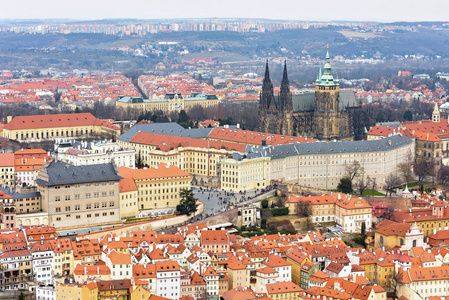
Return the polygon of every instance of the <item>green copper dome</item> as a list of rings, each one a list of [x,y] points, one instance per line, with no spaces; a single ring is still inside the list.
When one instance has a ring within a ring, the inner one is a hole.
[[[327,48],[327,50],[324,67],[324,71],[325,72],[321,73],[321,67],[320,70],[319,75],[316,81],[317,85],[322,86],[339,86],[338,79],[334,79],[334,78],[331,71],[330,57],[329,52],[329,48]]]

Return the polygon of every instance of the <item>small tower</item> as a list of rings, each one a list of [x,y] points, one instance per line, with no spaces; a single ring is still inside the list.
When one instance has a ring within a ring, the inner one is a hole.
[[[432,122],[440,122],[440,114],[437,103],[435,103],[434,109],[432,115]]]

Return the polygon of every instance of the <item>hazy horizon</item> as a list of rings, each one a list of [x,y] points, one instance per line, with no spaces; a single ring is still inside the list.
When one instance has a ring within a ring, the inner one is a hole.
[[[17,0],[3,3],[0,12],[0,19],[7,20],[69,19],[75,21],[118,19],[135,19],[144,20],[167,19],[208,19],[212,18],[233,19],[256,19],[287,20],[317,22],[345,21],[356,22],[448,22],[449,0],[430,0],[426,1],[416,0],[398,0],[394,1],[384,0],[362,2],[351,0],[342,0],[338,2],[326,0],[316,2],[280,0],[275,2],[263,0],[262,1],[250,0],[243,1],[231,0],[226,2],[215,0],[193,0],[189,1],[169,0],[162,2],[147,0],[129,0],[125,2],[116,0],[79,0],[75,3],[67,4],[54,0]]]

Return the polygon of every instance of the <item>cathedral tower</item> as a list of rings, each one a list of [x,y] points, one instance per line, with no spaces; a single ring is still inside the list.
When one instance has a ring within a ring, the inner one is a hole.
[[[284,63],[284,67],[283,76],[280,88],[279,100],[279,104],[278,107],[279,111],[292,111],[293,108],[292,103],[292,97],[289,84],[286,61]]]
[[[261,92],[260,97],[259,108],[263,110],[267,110],[272,107],[276,108],[274,98],[273,85],[271,80],[270,77],[268,64],[268,60],[267,59],[264,78]]]
[[[346,113],[341,111],[340,104],[339,84],[338,79],[334,79],[331,69],[329,50],[328,47],[325,59],[324,70],[322,73],[321,70],[316,81],[314,110],[313,123],[313,131],[316,137],[322,140],[328,140],[351,136],[351,130],[349,121],[349,117]]]
[[[269,72],[268,61],[266,63],[265,74],[259,100],[259,119],[258,130],[263,132],[276,133],[277,125],[274,121],[276,119],[277,111],[276,105],[274,97],[273,85],[270,78]]]

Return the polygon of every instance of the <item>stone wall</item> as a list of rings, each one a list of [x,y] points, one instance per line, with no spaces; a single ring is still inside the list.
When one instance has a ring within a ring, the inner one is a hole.
[[[198,210],[195,214],[190,216],[184,215],[177,216],[161,219],[120,226],[114,226],[114,227],[98,231],[82,234],[77,235],[79,239],[86,238],[93,239],[102,238],[107,235],[111,234],[115,234],[121,237],[130,236],[130,233],[136,231],[156,231],[161,230],[168,227],[174,227],[179,226],[202,213],[204,208],[202,203],[198,208]]]

